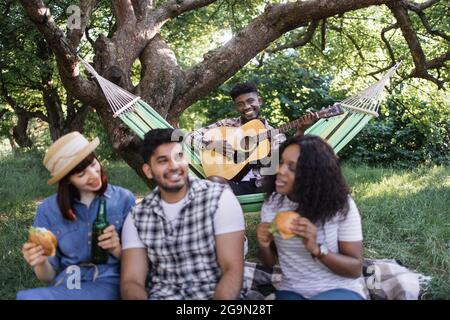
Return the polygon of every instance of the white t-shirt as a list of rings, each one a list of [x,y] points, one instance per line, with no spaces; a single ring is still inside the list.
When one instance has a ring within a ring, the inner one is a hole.
[[[278,258],[282,273],[282,281],[279,290],[286,290],[296,292],[302,295],[306,298],[309,298],[323,292],[334,289],[347,289],[359,293],[362,297],[366,297],[363,285],[363,278],[354,279],[341,276],[336,274],[318,260],[313,259],[309,251],[307,251],[302,240],[297,237],[284,240],[278,235],[275,235],[274,239],[278,254]],[[317,243],[325,244],[330,252],[339,253],[338,242],[341,241],[350,242],[363,240],[360,214],[354,201],[349,195],[348,199],[349,211],[344,219],[339,213],[323,226],[317,227]],[[290,201],[287,197],[274,193],[263,205],[261,212],[261,218],[262,222],[271,222],[274,218],[277,212],[295,210],[297,209],[297,203]]]
[[[242,209],[236,197],[228,187],[223,192],[219,200],[218,208],[214,218],[214,223],[215,235],[245,230],[245,223]],[[145,246],[140,239],[134,222],[131,214],[129,214],[124,223],[122,231],[122,250],[134,248],[145,248]],[[187,194],[184,198],[176,203],[168,203],[162,200],[162,207],[167,220],[173,224],[175,223],[187,198]]]

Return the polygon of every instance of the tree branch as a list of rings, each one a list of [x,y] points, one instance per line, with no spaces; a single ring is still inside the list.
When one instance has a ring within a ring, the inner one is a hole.
[[[389,41],[387,40],[385,34],[389,31],[398,28],[398,24],[397,23],[390,26],[383,28],[381,32],[381,38],[385,45],[387,50],[388,50],[388,53],[391,60],[391,66],[395,64],[396,63],[396,59],[392,48]]]
[[[388,70],[393,67],[394,64],[391,63],[391,64],[387,66],[373,72],[367,74],[367,76],[375,77],[377,74],[382,73]]]
[[[422,11],[432,6],[441,0],[429,0],[422,3],[416,3],[412,1],[406,0],[404,0],[404,1],[408,8],[409,9],[413,11],[418,12]]]
[[[326,45],[326,27],[327,23],[326,19],[323,19],[321,22],[321,47],[322,51],[325,51]]]
[[[29,17],[34,23],[46,40],[49,46],[52,50],[58,63],[59,74],[66,89],[78,99],[90,104],[101,104],[104,100],[95,83],[83,79],[80,74],[78,61],[75,53],[75,49],[69,44],[62,31],[57,26],[49,10],[41,0],[19,0],[26,11]]]
[[[138,20],[142,20],[153,8],[154,10],[154,1],[152,0],[131,0],[134,10],[136,17]]]
[[[117,20],[118,30],[125,29],[135,25],[136,21],[136,16],[134,10],[133,5],[131,0],[116,0],[112,1],[114,14]]]
[[[432,29],[426,16],[424,12],[420,11],[415,11],[416,13],[419,17],[420,18],[423,25],[429,34],[435,35],[440,37],[444,39],[448,42],[450,42],[450,36],[449,36],[443,32],[436,30]]]
[[[91,37],[89,33],[89,31],[90,29],[88,25],[85,30],[85,35],[87,40],[91,45],[93,48],[95,44],[95,42]]]
[[[9,110],[5,108],[6,109],[1,109],[0,112],[0,119],[2,119],[2,118]]]
[[[417,77],[432,81],[434,83],[439,87],[437,88],[443,88],[444,82],[440,80],[429,74],[426,67],[427,63],[425,54],[421,46],[417,35],[412,27],[406,8],[401,5],[403,4],[396,2],[387,5],[391,11],[394,15],[411,52],[415,68],[411,73],[409,77]]]
[[[136,94],[140,96],[149,103],[165,118],[169,109],[166,107],[173,104],[173,100],[176,96],[176,91],[184,79],[184,74],[177,62],[175,54],[168,46],[161,36],[158,33],[150,42],[144,50],[140,57],[141,67],[141,79],[139,84],[136,89]]]
[[[166,20],[177,16],[183,13],[204,7],[213,3],[218,0],[183,0],[185,1],[177,0],[172,0],[165,3],[159,7],[157,9],[162,20]]]
[[[444,67],[445,62],[450,60],[450,53],[448,50],[447,52],[440,56],[427,62],[426,67],[428,69],[435,69]]]
[[[340,33],[350,40],[350,41],[353,45],[357,51],[358,54],[361,59],[361,60],[365,61],[366,60],[362,52],[361,48],[354,37],[347,33],[343,31],[343,28],[331,25],[329,26],[330,30],[332,30],[336,31]]]
[[[87,26],[89,23],[92,12],[95,7],[97,3],[97,0],[80,0],[80,17],[81,19],[80,24],[80,28],[73,28],[68,30],[67,37],[73,47],[74,48],[78,48],[81,39],[85,31]]]
[[[320,22],[315,20],[311,22],[308,26],[307,30],[303,33],[299,39],[288,44],[283,45],[279,46],[272,50],[265,50],[269,53],[273,53],[290,48],[297,48],[305,45],[310,42]]]
[[[204,60],[186,72],[186,79],[180,91],[179,97],[175,104],[171,106],[169,121],[177,119],[183,110],[194,102],[203,97],[234,74],[255,56],[283,34],[311,21],[318,21],[339,14],[373,5],[379,5],[388,3],[392,0],[361,0],[356,2],[351,0],[316,0],[314,1],[299,1],[292,3],[269,5],[262,14],[240,31],[225,45],[204,55]]]

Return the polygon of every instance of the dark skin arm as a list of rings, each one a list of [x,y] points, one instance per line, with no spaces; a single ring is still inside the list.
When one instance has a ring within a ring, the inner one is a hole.
[[[339,253],[334,253],[330,252],[325,256],[319,259],[321,263],[328,267],[333,272],[341,276],[351,278],[358,278],[362,272],[362,241],[348,242],[339,241]],[[314,256],[318,256],[320,251],[319,246],[316,241],[317,235],[317,227],[306,218],[300,217],[294,220],[291,228],[292,232],[301,237],[307,250]]]
[[[259,245],[259,250],[260,258],[264,265],[268,267],[273,267],[277,262],[276,248],[273,239],[273,235],[269,231],[270,223],[260,223],[257,227],[257,238]]]
[[[339,253],[329,253],[324,257],[318,259],[331,270],[335,273],[342,276],[350,278],[357,278],[361,276],[362,270],[362,241],[356,242],[339,242]]]

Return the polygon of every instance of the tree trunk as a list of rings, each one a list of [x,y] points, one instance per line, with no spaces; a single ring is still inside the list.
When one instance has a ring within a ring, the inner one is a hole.
[[[28,148],[32,146],[32,141],[29,137],[27,133],[28,126],[30,118],[29,117],[26,113],[22,112],[18,111],[20,112],[16,112],[18,119],[17,125],[13,127],[12,134],[14,138],[14,139],[20,147],[24,148]]]
[[[68,132],[75,131],[82,133],[84,132],[84,127],[86,119],[88,114],[93,109],[89,106],[78,102],[71,96],[67,94],[66,102],[67,100],[67,115],[65,123],[65,128],[66,126]]]

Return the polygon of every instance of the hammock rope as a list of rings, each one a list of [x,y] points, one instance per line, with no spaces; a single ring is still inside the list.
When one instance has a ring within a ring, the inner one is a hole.
[[[388,70],[384,76],[373,85],[349,98],[342,101],[340,103],[344,110],[343,114],[339,116],[326,119],[321,119],[305,131],[305,134],[310,134],[319,136],[328,142],[334,150],[336,154],[349,143],[365,126],[371,119],[378,116],[379,107],[381,102],[381,98],[383,90],[387,82],[398,68],[401,62],[397,62],[392,68]]]
[[[356,136],[372,118],[377,117],[382,93],[386,83],[391,77],[402,62],[398,62],[378,81],[366,89],[340,102],[345,112],[341,115],[325,119],[320,119],[304,133],[320,136],[330,144],[337,153]],[[79,57],[79,59],[87,71],[94,76],[106,98],[114,116],[119,118],[138,136],[142,139],[147,131],[158,128],[173,128],[170,124],[150,106],[139,97],[127,91],[99,75],[91,65]],[[260,210],[265,194],[259,193],[247,195],[237,196],[244,212],[255,212]],[[202,168],[199,156],[190,146],[185,146],[184,151],[187,157],[191,173],[205,179],[205,174]]]

